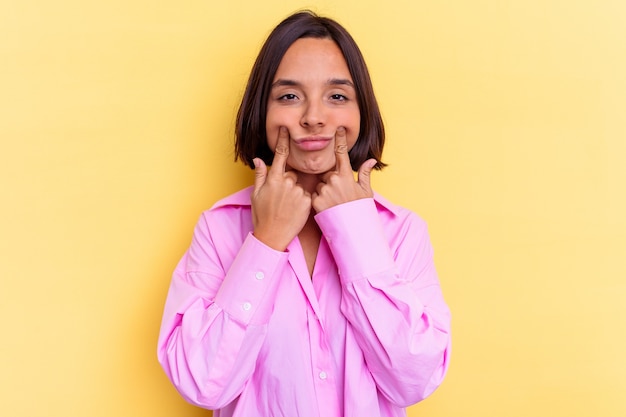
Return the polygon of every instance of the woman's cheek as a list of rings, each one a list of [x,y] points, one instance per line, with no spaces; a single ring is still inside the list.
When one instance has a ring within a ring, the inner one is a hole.
[[[267,115],[266,122],[266,134],[268,146],[274,153],[277,143],[278,139],[279,129],[284,126],[288,129],[291,138],[291,132],[289,129],[289,127],[285,121],[288,120],[288,114],[285,114],[278,109],[274,109],[270,108]]]
[[[348,136],[347,140],[348,150],[351,150],[357,142],[359,134],[360,131],[358,130],[356,131],[348,132]]]
[[[268,147],[274,152],[277,144],[278,127],[274,128],[270,127],[266,129],[266,134]]]

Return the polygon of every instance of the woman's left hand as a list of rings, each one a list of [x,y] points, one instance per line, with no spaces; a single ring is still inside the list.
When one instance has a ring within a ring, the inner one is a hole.
[[[347,141],[345,128],[339,127],[335,135],[335,144],[336,166],[335,170],[327,172],[321,176],[321,180],[312,196],[312,206],[316,212],[320,212],[331,207],[354,200],[373,197],[373,192],[370,183],[370,174],[377,161],[374,159],[370,159],[365,162],[359,167],[357,181],[355,181],[352,170],[348,150]]]

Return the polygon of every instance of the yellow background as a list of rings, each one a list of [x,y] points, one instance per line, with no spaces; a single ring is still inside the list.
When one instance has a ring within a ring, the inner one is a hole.
[[[307,6],[338,19],[352,32],[368,60],[388,130],[385,160],[392,165],[374,178],[377,191],[421,214],[429,223],[443,289],[453,312],[453,356],[448,378],[434,396],[409,410],[409,416],[450,417],[582,416],[623,417],[626,412],[626,2],[577,0],[374,1],[268,1],[4,0],[0,3],[0,278],[0,415],[10,417],[209,416],[208,412],[184,404],[156,363],[156,341],[162,308],[172,270],[188,244],[198,214],[220,198],[251,182],[248,169],[232,162],[233,119],[252,61],[269,30],[291,11]]]

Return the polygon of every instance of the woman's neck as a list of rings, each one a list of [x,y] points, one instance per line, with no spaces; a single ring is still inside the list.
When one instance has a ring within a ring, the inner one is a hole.
[[[308,174],[300,172],[297,172],[297,180],[299,185],[306,191],[311,194],[315,192],[317,187],[321,180],[320,181],[321,174]]]

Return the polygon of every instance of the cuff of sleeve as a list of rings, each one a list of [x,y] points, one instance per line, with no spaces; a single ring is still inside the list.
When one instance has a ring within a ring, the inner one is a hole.
[[[232,265],[227,272],[222,284],[215,297],[215,303],[236,320],[244,324],[266,324],[270,318],[282,269],[287,265],[288,253],[277,251],[267,246],[258,240],[250,233],[246,238]]]
[[[315,217],[324,237],[328,243],[339,270],[342,282],[347,283],[372,276],[382,271],[393,269],[395,264],[376,206],[375,201],[371,198],[366,198],[353,201],[329,208],[319,213]]]

